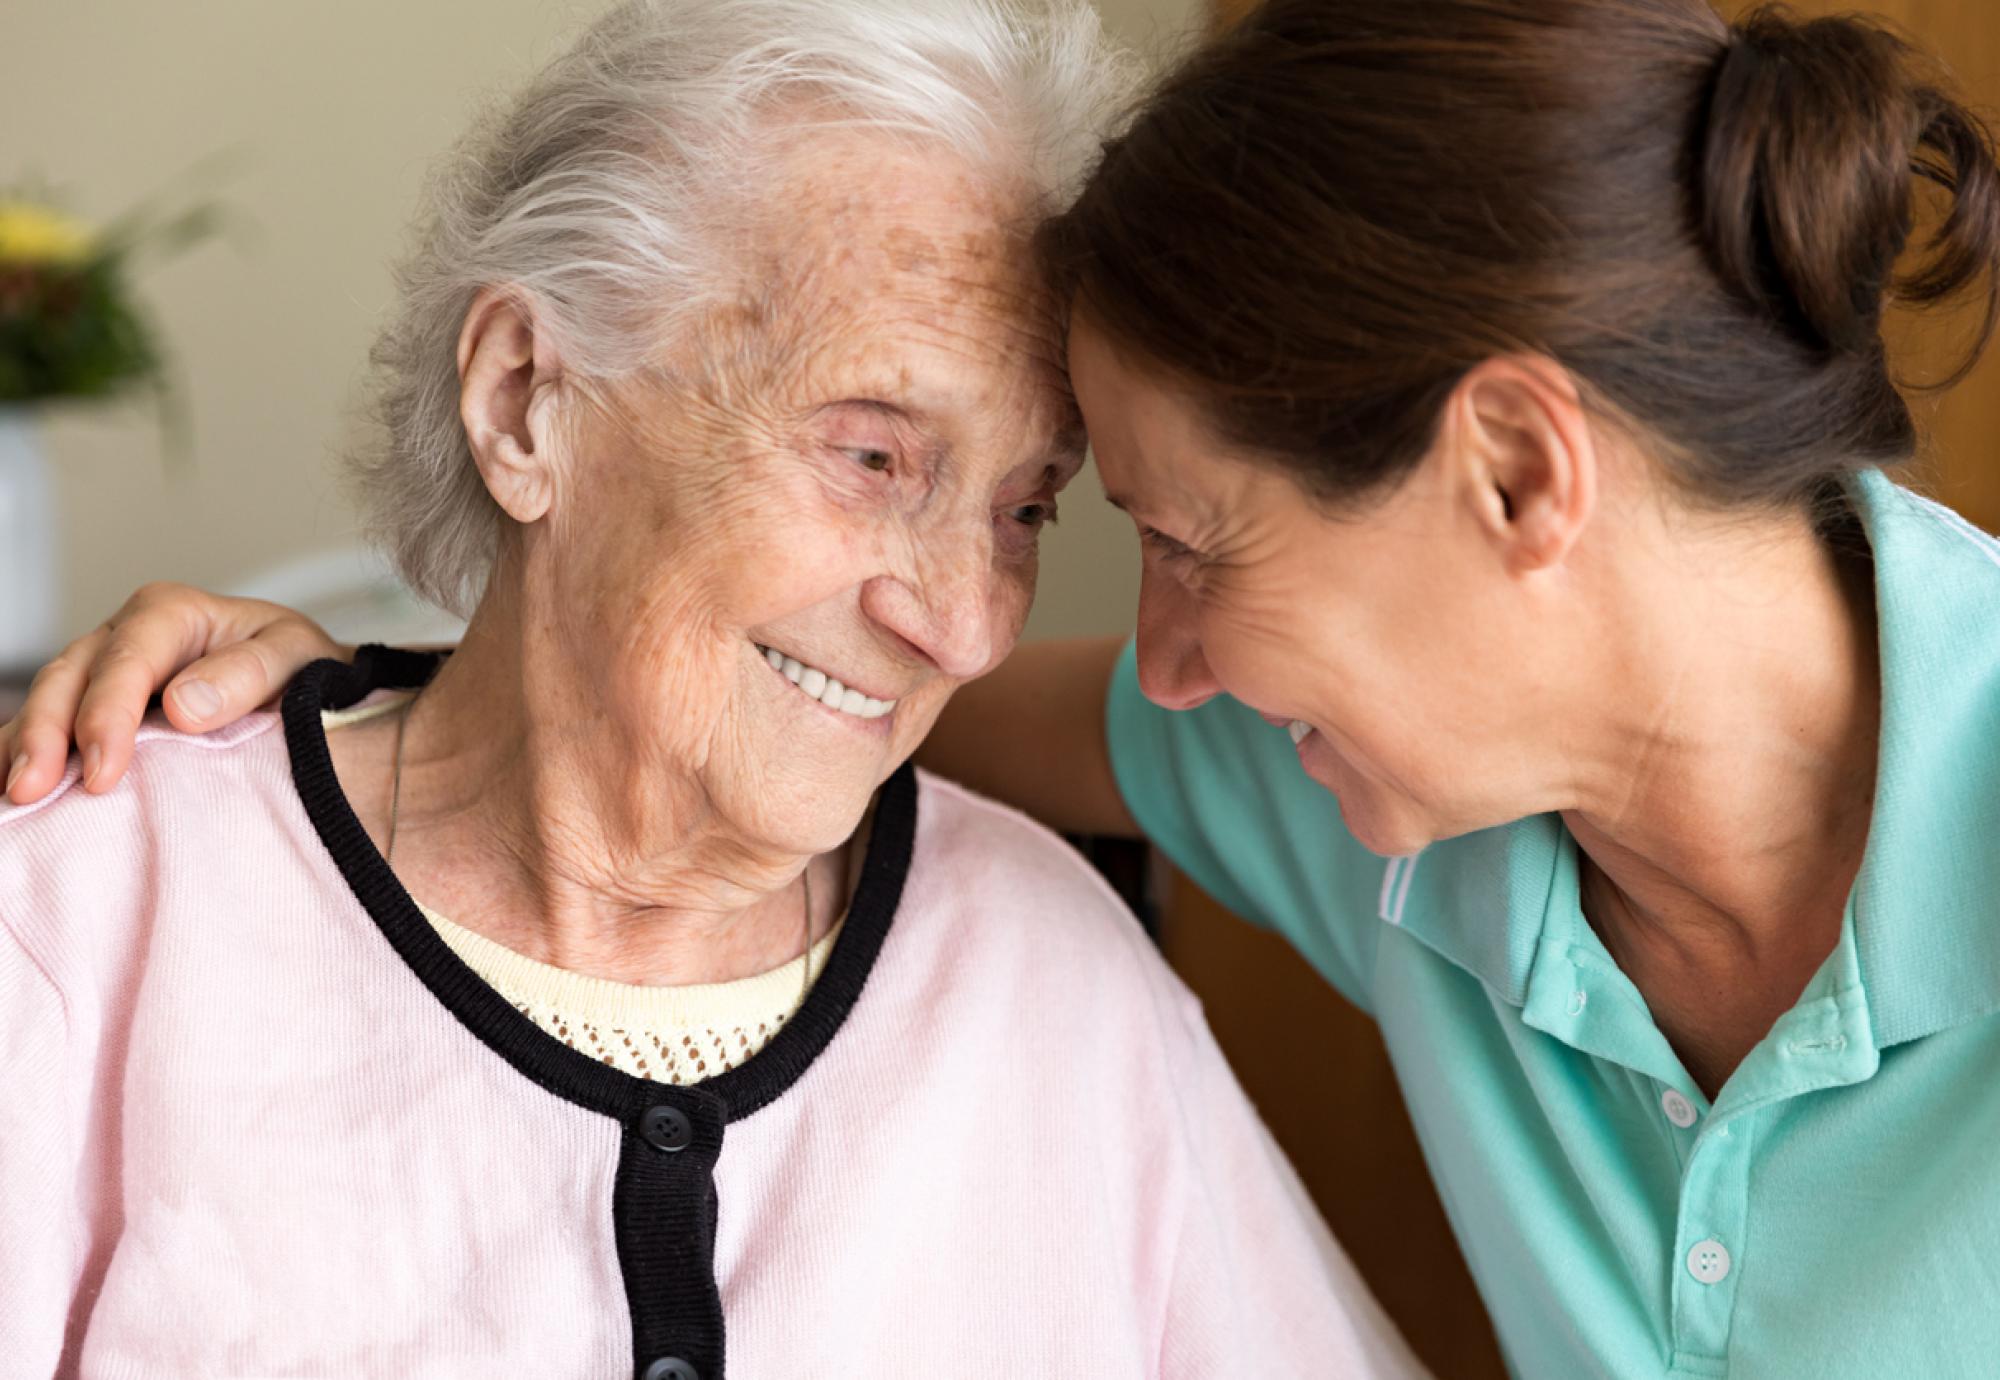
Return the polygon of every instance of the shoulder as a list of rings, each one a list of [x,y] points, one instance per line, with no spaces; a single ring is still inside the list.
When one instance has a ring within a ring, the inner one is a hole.
[[[256,712],[210,734],[188,734],[175,729],[157,711],[148,714],[137,732],[131,765],[117,787],[99,797],[83,790],[81,762],[73,753],[58,784],[40,800],[21,806],[0,799],[0,848],[21,848],[48,833],[78,828],[77,820],[90,819],[93,826],[155,807],[182,786],[238,774],[276,753],[282,757],[281,720],[275,712]]]
[[[1116,1106],[1121,1127],[1152,1127],[1165,1136],[1177,1122],[1179,1082],[1200,1061],[1215,1054],[1199,1001],[1166,961],[1157,944],[1096,870],[1058,835],[1016,811],[941,778],[920,773],[917,832],[910,873],[883,960],[870,980],[876,1011],[906,1025],[915,1013],[950,1014],[940,1046],[977,1063],[991,1087],[1011,1078],[1026,1080],[1051,1101],[1047,1113],[1092,1123]],[[1061,1070],[1060,1093],[1046,1085],[1051,1070]]]
[[[952,781],[919,771],[917,859],[924,867],[949,877],[964,891],[978,890],[1013,909],[1042,912],[1057,905],[1068,915],[1089,917],[1092,924],[1116,923],[1121,932],[1138,926],[1123,902],[1090,864],[1060,836],[1019,811],[978,794]]]
[[[971,849],[982,855],[1006,857],[1009,861],[1057,864],[1079,876],[1092,873],[1088,865],[1059,835],[1021,811],[980,794],[956,782],[921,769],[916,772],[920,799],[919,829],[933,845],[952,850]]]
[[[929,773],[919,773],[917,836],[899,929],[908,921],[928,934],[935,960],[970,972],[974,965],[993,990],[1018,985],[1016,999],[1038,1007],[1052,1000],[1089,1002],[1183,997],[1179,984],[1135,916],[1091,864],[1058,835],[1017,811]]]
[[[92,944],[118,942],[119,933],[136,928],[150,909],[149,900],[185,871],[227,849],[233,858],[254,847],[255,829],[277,818],[278,797],[289,792],[289,769],[278,715],[259,712],[210,735],[184,735],[154,715],[139,730],[132,763],[116,788],[98,796],[82,789],[80,764],[73,758],[56,787],[40,800],[21,807],[0,802],[0,934],[7,934],[57,976],[79,964],[89,965]]]

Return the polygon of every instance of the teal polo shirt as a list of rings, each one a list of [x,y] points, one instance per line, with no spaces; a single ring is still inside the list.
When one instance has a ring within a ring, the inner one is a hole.
[[[1187,873],[1240,915],[1283,933],[1332,984],[1378,1020],[1435,1182],[1516,1375],[1528,1380],[1671,1376],[1894,1380],[2000,1377],[2000,542],[1872,471],[1849,485],[1875,557],[1883,689],[1879,777],[1867,848],[1837,946],[1803,993],[1710,1103],[1687,1072],[1580,910],[1577,848],[1557,816],[1534,817],[1389,860],[1369,854],[1344,830],[1335,799],[1304,776],[1286,734],[1226,697],[1180,714],[1142,699],[1130,648],[1116,673],[1106,710],[1112,759],[1124,798],[1147,834]],[[1297,1052],[1299,1077],[1338,1050]]]

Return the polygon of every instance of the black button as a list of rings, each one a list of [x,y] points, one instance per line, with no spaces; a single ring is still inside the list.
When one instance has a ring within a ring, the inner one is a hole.
[[[642,1380],[700,1380],[699,1372],[690,1364],[678,1358],[669,1357],[656,1360],[646,1368],[642,1375]]]
[[[692,1140],[692,1126],[687,1116],[678,1109],[668,1105],[657,1105],[647,1110],[643,1115],[640,1127],[641,1136],[658,1150],[670,1153],[678,1152],[688,1147]],[[683,1371],[661,1371],[657,1378],[651,1369],[646,1374],[646,1380],[699,1380],[694,1371],[688,1369]],[[672,1365],[685,1366],[683,1362],[672,1360]],[[655,1365],[667,1365],[670,1361],[661,1361]]]

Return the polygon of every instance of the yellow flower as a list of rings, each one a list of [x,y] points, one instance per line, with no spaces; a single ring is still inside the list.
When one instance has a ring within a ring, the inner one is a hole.
[[[0,201],[0,265],[72,265],[88,260],[93,248],[94,236],[90,228],[80,221],[48,208],[26,203]]]

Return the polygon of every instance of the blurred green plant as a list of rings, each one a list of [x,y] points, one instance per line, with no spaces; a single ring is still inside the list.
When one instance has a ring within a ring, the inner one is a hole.
[[[169,455],[185,454],[188,440],[187,416],[157,332],[131,290],[132,275],[145,261],[168,258],[213,236],[221,226],[221,212],[212,202],[169,210],[156,203],[144,205],[99,231],[34,196],[0,193],[0,406],[70,399],[107,399],[138,391],[150,392],[158,406]]]

